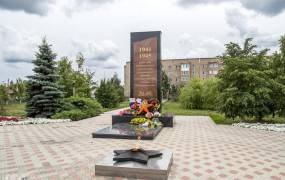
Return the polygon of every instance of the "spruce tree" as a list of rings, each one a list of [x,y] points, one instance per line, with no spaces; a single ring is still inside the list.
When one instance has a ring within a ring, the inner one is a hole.
[[[35,54],[36,58],[33,62],[35,66],[33,70],[35,75],[29,76],[28,75],[27,92],[27,102],[26,109],[28,117],[51,117],[56,111],[59,106],[61,97],[62,99],[63,93],[59,89],[57,82],[58,77],[56,74],[56,61],[55,63],[56,54],[52,52],[51,47],[47,42],[45,38],[43,38],[42,43],[39,47],[39,51]]]

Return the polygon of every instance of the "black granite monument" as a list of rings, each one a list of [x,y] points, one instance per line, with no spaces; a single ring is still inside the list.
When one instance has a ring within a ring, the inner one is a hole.
[[[131,33],[131,43],[130,54],[131,58],[130,75],[130,97],[138,97],[144,99],[144,98],[148,99],[150,97],[158,99],[160,103],[160,107],[159,111],[161,111],[162,98],[161,95],[161,31],[151,31],[149,32],[135,32]],[[112,115],[112,124],[121,123],[129,123],[133,119],[133,115]],[[159,117],[159,121],[161,121],[164,127],[173,127],[173,114],[169,114]]]
[[[161,93],[161,48],[160,41],[161,31],[152,31],[150,32],[139,32],[131,33],[131,78],[130,97],[145,99],[154,98],[158,99],[161,105],[162,100]],[[145,150],[137,144],[135,147],[123,150],[115,150],[103,160],[95,165],[95,174],[105,176],[118,176],[130,178],[157,179],[167,179],[169,174],[171,165],[173,160],[171,151],[167,150],[158,151],[156,150]],[[131,125],[130,121],[135,117],[131,115],[112,115],[112,127],[109,127],[99,130],[92,134],[93,138],[111,138],[134,139],[142,140],[153,139],[161,131],[162,127],[173,127],[173,115],[158,117],[162,124],[163,125],[152,128],[148,127],[142,127],[142,125]]]

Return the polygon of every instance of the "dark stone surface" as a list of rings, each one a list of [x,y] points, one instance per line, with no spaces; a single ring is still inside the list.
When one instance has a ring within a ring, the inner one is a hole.
[[[137,130],[136,128],[140,128],[138,126],[134,126],[129,124],[130,123],[118,123],[108,127],[104,128],[93,133],[92,132],[92,137],[95,138],[104,138],[123,139],[137,139],[138,135]],[[140,135],[142,140],[152,140],[158,135],[162,128],[162,126],[157,127],[152,129],[150,128],[144,128],[139,131],[139,135]]]
[[[161,156],[163,154],[159,151],[151,150],[146,150],[139,148],[139,149],[121,150],[114,150],[115,155],[113,159],[114,161],[119,162],[132,161],[141,163],[146,164],[150,158],[153,158]]]
[[[143,41],[150,38],[156,38],[157,43],[156,44],[156,49],[157,51],[152,53],[156,54],[156,57],[153,57],[156,62],[156,73],[152,75],[155,77],[157,81],[155,85],[156,92],[156,96],[153,97],[157,98],[160,102],[162,102],[161,93],[161,31],[150,31],[146,32],[132,32],[131,35],[131,43],[130,50],[131,54],[130,55],[131,59],[130,78],[130,97],[141,97],[137,94],[135,94],[135,87],[138,82],[135,82],[135,78],[134,76],[136,72],[134,66],[136,65],[134,61],[138,60],[134,50],[135,50],[134,45],[139,42]],[[149,82],[151,81],[146,81]]]
[[[112,125],[119,123],[129,123],[134,117],[135,116],[129,115],[112,115]],[[173,127],[173,114],[167,114],[167,115],[159,117],[158,116],[159,121],[163,124],[164,127]]]

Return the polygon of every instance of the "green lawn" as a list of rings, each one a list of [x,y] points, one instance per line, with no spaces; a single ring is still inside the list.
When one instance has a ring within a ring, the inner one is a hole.
[[[0,116],[19,116],[23,117],[26,116],[25,107],[25,103],[21,103],[23,104],[9,104],[4,106],[5,111],[4,112],[0,112]]]
[[[163,114],[169,112],[174,113],[176,115],[181,115],[198,116],[207,116],[213,111],[205,110],[193,110],[185,109],[180,105],[181,104],[177,102],[173,102],[167,101],[169,102],[163,103],[162,108],[162,112]]]
[[[245,119],[236,118],[235,120],[227,118],[222,114],[216,111],[206,110],[202,110],[186,109],[181,106],[180,103],[176,102],[172,102],[168,101],[162,105],[162,112],[163,114],[169,112],[176,114],[174,115],[179,115],[198,116],[210,116],[215,123],[218,124],[231,124],[236,123],[241,121],[244,122],[254,123],[257,122],[256,119],[252,118],[243,118]],[[275,116],[277,117],[273,118],[271,116],[267,116],[263,118],[263,123],[285,123],[285,117],[281,117]]]
[[[4,106],[5,111],[4,112],[0,112],[0,116],[19,116],[24,117],[26,116],[25,107],[25,103],[21,103],[23,104],[9,104]],[[124,102],[119,103],[117,107],[113,108],[104,108],[104,112],[113,110],[118,109],[124,108],[129,106],[129,102],[128,101],[124,101]]]
[[[232,121],[229,120],[224,117],[224,115],[219,113],[215,111],[207,110],[203,110],[187,109],[183,108],[180,103],[176,102],[172,102],[168,101],[162,105],[162,113],[164,114],[170,112],[175,114],[176,115],[195,116],[210,116],[216,124],[232,124]]]
[[[168,102],[162,104],[162,113],[164,114],[168,112],[174,113],[176,115],[200,116],[210,116],[216,124],[230,124],[238,122],[242,121],[241,120],[239,117],[234,120],[226,118],[225,117],[224,115],[216,111],[204,110],[196,110],[186,109],[181,106],[180,103],[176,102],[172,102],[168,101]],[[25,108],[25,103],[21,103],[23,104],[9,104],[4,107],[5,111],[4,113],[0,111],[0,116],[19,116],[23,117],[26,115]],[[265,123],[285,123],[285,117],[280,117],[276,116],[275,118],[270,117],[272,116],[268,116],[263,119],[264,124]],[[128,101],[124,101],[124,102],[119,103],[117,107],[113,108],[106,108],[105,107],[104,112],[113,110],[127,107],[129,106],[129,102]],[[254,118],[247,118],[242,120],[244,122],[253,122],[251,123],[257,122]]]

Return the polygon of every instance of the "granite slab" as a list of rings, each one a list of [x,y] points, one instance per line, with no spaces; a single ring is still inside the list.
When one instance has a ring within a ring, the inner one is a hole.
[[[172,113],[168,113],[162,116],[158,117],[159,121],[163,124],[164,127],[173,127],[174,125],[174,115]],[[135,117],[132,115],[112,115],[112,123],[113,125],[119,123],[128,123]]]
[[[172,151],[168,150],[162,150],[162,156],[154,158],[149,159],[148,163],[146,164],[135,162],[127,161],[129,162],[117,162],[113,161],[114,153],[112,152],[108,155],[100,162],[96,163],[95,168],[95,175],[98,176],[124,177],[129,178],[147,179],[160,180],[167,180],[170,172],[173,159],[173,155]]]
[[[162,128],[162,126],[159,126],[155,128],[150,128],[146,127],[142,128],[137,126],[131,125],[128,123],[118,123],[113,125],[99,130],[93,133],[92,132],[92,137],[95,138],[104,138],[123,139],[137,139],[139,134],[141,138],[143,140],[152,140],[158,135]]]

